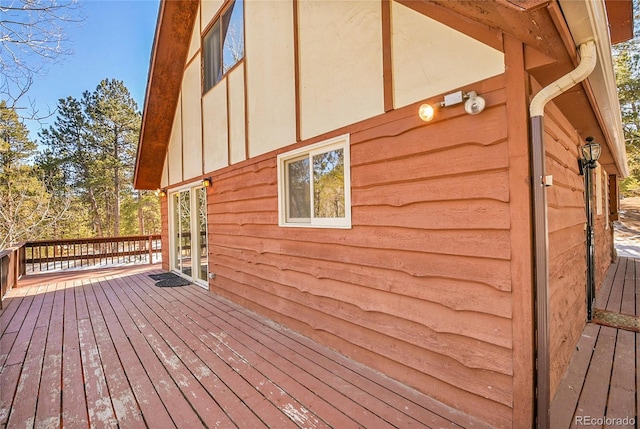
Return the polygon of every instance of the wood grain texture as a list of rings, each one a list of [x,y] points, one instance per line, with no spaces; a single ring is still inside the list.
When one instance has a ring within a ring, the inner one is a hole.
[[[551,427],[556,428],[581,427],[576,417],[599,416],[611,419],[604,428],[636,427],[632,424],[617,424],[616,419],[632,418],[637,415],[637,378],[640,350],[637,346],[638,334],[624,330],[588,323],[584,330],[554,398],[551,409]],[[602,288],[597,293],[596,308],[618,311],[626,311],[632,315],[637,315],[635,303],[636,297],[638,260],[629,258],[621,257],[607,270]]]
[[[584,226],[586,219],[584,205],[584,187],[582,179],[578,172],[577,163],[580,141],[579,136],[557,108],[550,103],[545,116],[545,131],[547,174],[553,174],[554,186],[547,188],[548,206],[549,247],[550,331],[551,381],[551,393],[553,397],[585,324],[586,314],[585,300],[586,292],[586,254]]]
[[[158,288],[148,274],[160,273],[158,264],[107,270],[96,270],[54,275],[56,281],[25,286],[22,297],[15,288],[7,296],[7,308],[26,306],[25,311],[14,311],[0,314],[2,322],[10,325],[14,319],[21,329],[0,335],[0,341],[14,364],[0,367],[0,412],[3,427],[74,427],[173,428],[177,427],[306,428],[457,428],[464,427],[487,428],[475,419],[418,392],[252,312],[194,285],[176,288]],[[69,377],[62,388],[62,377],[71,362],[79,364],[77,377]],[[15,341],[21,332],[21,338],[30,337],[25,351],[23,340]],[[81,419],[71,420],[72,415],[82,415]]]
[[[582,332],[586,319],[586,261],[584,179],[579,173],[577,161],[579,157],[580,146],[584,143],[578,133],[554,104],[550,102],[545,112],[545,134],[547,174],[553,174],[554,186],[547,188],[549,237],[550,318],[551,383],[552,396],[556,390]],[[599,288],[603,281],[605,272],[611,262],[612,242],[612,228],[607,228],[605,216],[595,216],[596,282]],[[606,198],[608,187],[603,181],[603,197]]]
[[[510,243],[512,254],[510,271],[512,285],[513,379],[512,427],[528,427],[533,420],[535,399],[534,384],[534,332],[533,271],[532,222],[530,156],[527,96],[530,92],[529,78],[525,71],[526,51],[523,43],[508,35],[504,35],[504,46],[506,71],[505,76],[509,84],[506,89],[508,126],[509,177]]]
[[[462,106],[453,107],[431,124],[420,122],[410,106],[346,129],[351,135],[352,229],[278,228],[276,155],[264,156],[218,173],[208,199],[210,268],[217,275],[210,283],[212,290],[273,318],[404,382],[495,427],[509,426],[513,397],[511,224],[505,80],[496,77],[482,83],[489,108],[478,117],[466,115]]]

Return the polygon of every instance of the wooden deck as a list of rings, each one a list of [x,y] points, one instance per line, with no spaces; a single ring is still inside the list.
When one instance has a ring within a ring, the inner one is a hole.
[[[637,387],[640,382],[640,334],[632,331],[589,323],[585,329],[551,406],[551,428],[558,429],[591,426],[587,421],[598,423],[597,419],[603,419],[603,424],[597,424],[592,427],[619,428],[637,428],[640,403]],[[637,316],[640,314],[640,260],[620,257],[607,273],[604,283],[596,298],[596,308]]]
[[[161,272],[157,266],[110,269],[28,277],[6,297],[0,319],[0,427],[14,428],[35,427],[85,428],[89,427],[154,428],[241,427],[302,428],[376,428],[479,427],[466,416],[272,322],[196,286],[158,288],[148,274]]]

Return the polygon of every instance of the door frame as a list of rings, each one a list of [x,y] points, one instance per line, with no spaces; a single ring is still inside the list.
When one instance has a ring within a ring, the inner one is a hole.
[[[208,290],[209,286],[208,276],[209,272],[208,263],[209,263],[208,240],[208,221],[205,225],[205,236],[204,238],[205,248],[204,252],[207,260],[207,272],[206,279],[200,279],[197,274],[200,270],[201,250],[197,240],[191,240],[192,261],[198,261],[197,265],[192,264],[191,276],[182,272],[179,267],[175,266],[177,248],[175,243],[176,225],[175,195],[182,192],[190,191],[190,210],[191,214],[190,223],[191,234],[198,233],[197,189],[205,189],[205,206],[207,197],[206,189],[199,180],[173,189],[168,192],[168,206],[169,256],[169,267],[170,271]]]

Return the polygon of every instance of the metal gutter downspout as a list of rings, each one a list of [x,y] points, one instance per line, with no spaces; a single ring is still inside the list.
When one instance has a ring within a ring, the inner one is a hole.
[[[573,87],[588,77],[594,69],[597,61],[595,44],[592,39],[580,45],[580,64],[575,69],[544,88],[536,94],[530,104],[531,150],[532,176],[532,199],[534,214],[533,228],[535,295],[535,312],[534,328],[536,332],[536,406],[537,429],[546,429],[550,428],[550,363],[549,340],[549,282],[548,259],[548,226],[546,192],[545,187],[552,184],[545,179],[545,160],[544,127],[543,121],[545,105],[552,99]]]

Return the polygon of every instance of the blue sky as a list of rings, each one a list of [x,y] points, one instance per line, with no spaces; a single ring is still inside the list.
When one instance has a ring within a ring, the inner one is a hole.
[[[36,107],[41,113],[56,109],[58,99],[72,96],[79,99],[84,91],[93,91],[102,79],[111,78],[122,80],[137,103],[140,111],[143,107],[150,57],[156,25],[159,0],[80,0],[85,19],[82,23],[69,25],[66,30],[69,41],[68,47],[75,53],[64,57],[57,63],[47,65],[47,73],[36,76],[27,97],[35,103]],[[33,139],[37,139],[37,133],[41,125],[33,121],[25,121]],[[46,128],[54,122],[55,116],[44,120],[42,126]]]

